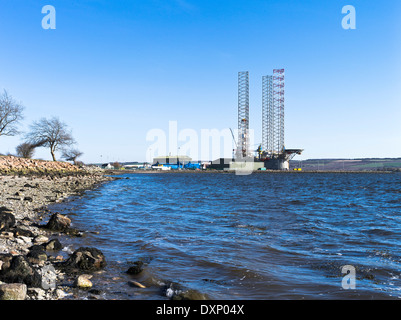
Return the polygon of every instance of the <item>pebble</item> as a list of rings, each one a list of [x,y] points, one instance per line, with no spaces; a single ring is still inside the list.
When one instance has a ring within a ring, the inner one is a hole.
[[[75,286],[79,288],[84,288],[82,289],[90,288],[94,285],[92,283],[89,279],[93,278],[92,277],[92,275],[84,274],[82,275],[81,275],[76,279]]]
[[[145,286],[140,283],[136,281],[130,280],[132,281],[127,282],[131,285],[134,286],[141,288],[146,288],[146,286]]]

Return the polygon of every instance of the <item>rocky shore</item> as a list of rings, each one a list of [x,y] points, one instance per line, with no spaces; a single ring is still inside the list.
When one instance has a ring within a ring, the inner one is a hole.
[[[81,194],[85,190],[93,188],[100,184],[115,179],[104,175],[103,171],[86,168],[79,168],[68,163],[24,159],[13,157],[0,157],[0,300],[45,300],[62,299],[69,295],[67,291],[58,285],[68,277],[74,279],[74,286],[83,286],[88,287],[90,283],[90,273],[102,269],[106,263],[105,258],[101,252],[95,248],[80,248],[67,257],[59,254],[62,245],[59,240],[60,235],[80,236],[80,231],[71,227],[71,219],[57,212],[51,212],[46,208],[50,204],[63,201],[72,196]]]

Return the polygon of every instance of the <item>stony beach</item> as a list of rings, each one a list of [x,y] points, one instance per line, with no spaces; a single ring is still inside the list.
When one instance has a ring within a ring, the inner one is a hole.
[[[69,295],[66,289],[59,285],[68,277],[74,281],[73,286],[89,288],[91,272],[102,269],[106,263],[103,254],[95,248],[79,248],[68,257],[64,257],[59,254],[62,245],[59,240],[60,235],[80,236],[81,231],[71,227],[71,220],[67,217],[56,212],[50,212],[47,206],[53,203],[64,201],[71,196],[78,195],[84,191],[95,187],[114,178],[104,175],[104,171],[90,168],[79,168],[68,163],[25,159],[9,156],[0,158],[0,300],[46,300],[63,299]]]

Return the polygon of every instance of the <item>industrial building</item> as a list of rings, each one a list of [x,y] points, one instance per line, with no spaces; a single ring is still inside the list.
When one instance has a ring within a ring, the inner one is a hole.
[[[154,157],[153,160],[152,168],[163,167],[168,167],[172,169],[201,169],[202,165],[199,161],[193,161],[191,157],[185,155],[181,155],[173,156],[169,155],[171,156]]]

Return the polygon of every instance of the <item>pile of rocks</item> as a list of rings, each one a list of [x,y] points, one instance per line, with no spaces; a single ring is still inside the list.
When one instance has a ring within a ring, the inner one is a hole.
[[[49,239],[47,235],[71,230],[70,219],[58,213],[53,213],[48,223],[43,225],[37,225],[28,221],[18,222],[10,209],[1,206],[0,211],[0,238],[5,239],[10,243],[14,241],[21,244],[20,251],[10,250],[6,253],[0,253],[0,300],[50,299],[60,299],[66,296],[65,292],[57,287],[57,283],[63,281],[66,275],[78,275],[74,286],[85,288],[91,287],[90,273],[103,269],[106,265],[106,261],[102,252],[95,248],[82,247],[72,253],[68,259],[64,260],[62,256],[54,256],[63,247],[58,238]]]
[[[0,157],[0,173],[8,173],[0,176],[0,299],[29,299],[61,299],[67,295],[59,284],[65,281],[65,277],[76,277],[75,285],[88,287],[90,283],[90,273],[103,268],[106,263],[104,256],[100,251],[94,248],[79,248],[68,258],[61,254],[62,245],[57,237],[63,234],[79,236],[83,233],[71,227],[71,220],[67,217],[58,213],[52,213],[46,206],[55,202],[60,202],[71,196],[80,194],[84,191],[95,187],[101,183],[115,179],[110,177],[104,176],[102,172],[95,171],[89,172],[67,163],[24,159],[13,157]],[[46,224],[41,223],[44,218],[50,218]],[[25,170],[30,173],[24,175]]]
[[[43,173],[41,174],[58,172],[62,173],[69,172],[81,172],[82,170],[77,166],[71,164],[67,162],[51,161],[21,158],[12,156],[0,156],[0,173],[3,174],[17,173],[21,174],[36,173]]]

